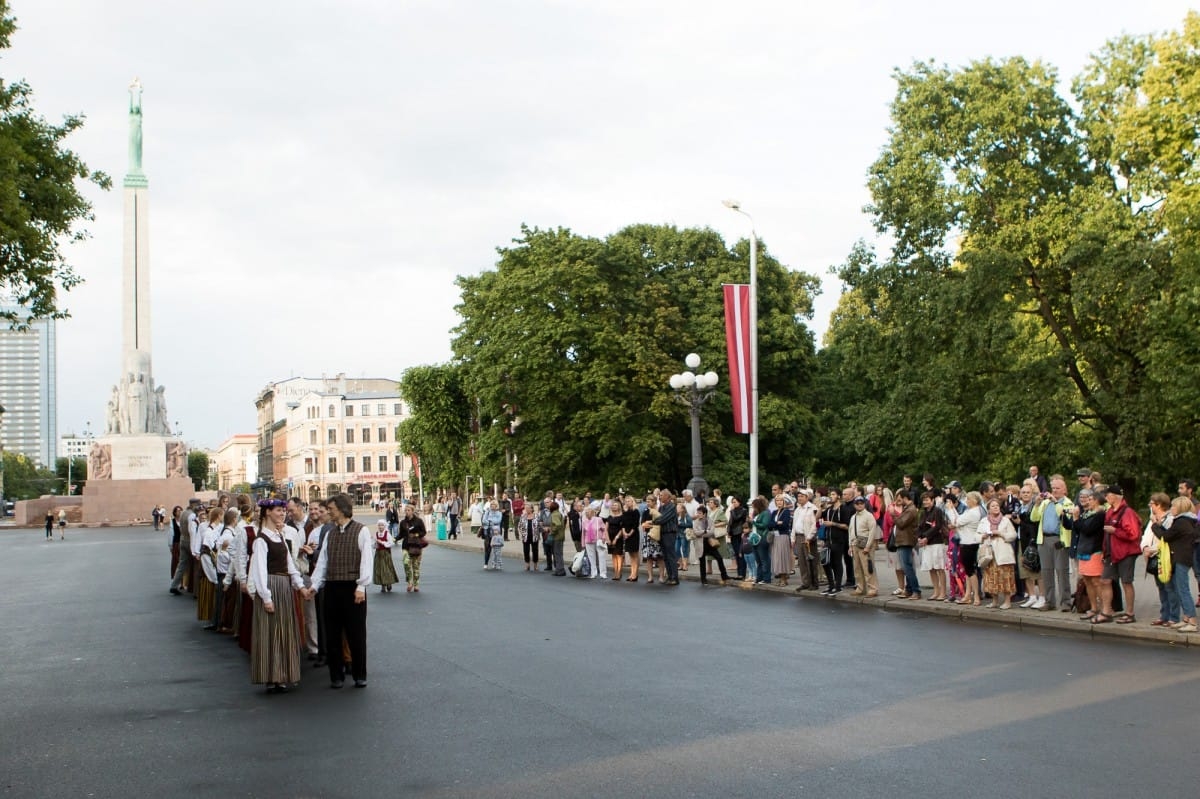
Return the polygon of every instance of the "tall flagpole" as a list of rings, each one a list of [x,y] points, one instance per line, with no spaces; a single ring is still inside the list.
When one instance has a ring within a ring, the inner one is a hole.
[[[728,208],[746,217],[751,222],[749,293],[750,361],[749,367],[752,399],[750,412],[751,416],[749,450],[750,467],[748,501],[752,502],[759,494],[759,438],[758,434],[759,420],[758,352],[757,263],[757,239],[753,217],[741,208],[740,202],[733,200],[726,200],[722,203]]]

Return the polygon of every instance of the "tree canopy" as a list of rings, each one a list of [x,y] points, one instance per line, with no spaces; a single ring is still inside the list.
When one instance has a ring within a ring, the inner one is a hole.
[[[77,181],[86,181],[107,189],[111,182],[104,173],[91,171],[75,153],[63,146],[64,140],[84,123],[81,115],[67,115],[60,125],[52,125],[34,112],[32,89],[22,81],[10,82],[0,78],[0,294],[9,295],[34,318],[61,318],[67,314],[59,296],[82,280],[67,262],[61,250],[62,242],[80,240],[88,235],[78,224],[93,218],[90,204],[78,190]],[[6,0],[0,0],[0,50],[7,49],[16,26]],[[13,311],[0,311],[0,317],[14,324],[24,324]]]
[[[871,218],[892,246],[885,256],[860,243],[837,271],[847,286],[822,351],[824,438],[820,466],[833,475],[915,467],[964,476],[1012,475],[1030,461],[1062,466],[1091,464],[1110,477],[1146,478],[1158,485],[1198,471],[1200,456],[1190,444],[1200,415],[1200,376],[1187,367],[1197,351],[1200,287],[1195,238],[1198,194],[1196,155],[1200,113],[1200,17],[1190,13],[1180,34],[1117,38],[1096,54],[1065,96],[1053,67],[1019,58],[977,61],[957,69],[922,62],[897,72],[889,139],[869,172]]]
[[[654,484],[684,485],[690,461],[687,412],[672,399],[668,376],[684,370],[683,358],[692,351],[702,355],[704,371],[715,370],[728,387],[721,284],[748,281],[749,243],[742,240],[731,248],[712,230],[634,224],[604,239],[581,236],[564,229],[545,230],[525,227],[509,247],[500,248],[497,269],[457,279],[462,295],[453,346],[465,396],[474,399],[479,422],[473,440],[484,477],[499,481],[506,449],[515,455],[516,481],[523,486],[642,490]],[[818,281],[812,276],[785,268],[759,244],[762,471],[766,479],[796,472],[814,432],[804,376],[813,359],[813,340],[807,326]],[[706,473],[709,483],[744,492],[748,479],[747,438],[730,434],[732,419],[728,390],[716,392],[703,414]]]

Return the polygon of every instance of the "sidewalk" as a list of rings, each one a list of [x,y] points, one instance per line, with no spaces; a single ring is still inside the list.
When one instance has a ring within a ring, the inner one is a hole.
[[[784,587],[757,585],[738,581],[733,576],[726,588],[779,594],[810,602],[835,602],[871,606],[889,611],[921,613],[970,622],[983,622],[999,624],[1038,634],[1067,633],[1103,640],[1122,639],[1161,643],[1175,646],[1200,648],[1200,634],[1186,634],[1150,626],[1150,622],[1158,618],[1159,604],[1157,590],[1153,580],[1145,576],[1141,565],[1134,584],[1136,623],[1123,625],[1114,623],[1095,625],[1080,620],[1078,614],[1054,611],[1034,611],[1013,606],[1010,610],[989,609],[985,606],[964,606],[951,603],[901,599],[891,594],[898,587],[894,571],[888,564],[886,550],[875,552],[875,565],[879,586],[879,597],[868,598],[845,591],[832,597],[822,596],[815,591],[797,592],[794,586]],[[483,541],[467,533],[456,540],[438,540],[432,533],[428,539],[431,544],[453,550],[477,553],[482,568]],[[508,572],[523,570],[522,548],[519,541],[507,541],[502,551]],[[699,567],[693,557],[688,571],[680,571],[680,580],[699,582]],[[919,572],[924,595],[928,596],[933,591],[926,572]],[[564,552],[568,562],[575,552],[573,542],[569,542]],[[715,578],[710,573],[710,588],[719,589],[719,573]],[[735,572],[730,561],[726,561],[730,573]]]

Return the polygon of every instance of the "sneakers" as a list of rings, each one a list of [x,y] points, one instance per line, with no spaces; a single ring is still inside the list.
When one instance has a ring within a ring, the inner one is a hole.
[[[1039,596],[1033,604],[1029,606],[1031,609],[1038,610],[1043,610],[1046,606],[1046,601],[1044,596]]]
[[[818,593],[820,594],[818,595],[825,596],[831,595],[834,591],[833,587],[828,587]]]
[[[1029,608],[1033,606],[1040,598],[1031,595],[1026,598],[1027,599],[1018,606],[1021,608]]]
[[[1192,623],[1183,623],[1175,627],[1175,631],[1183,633],[1196,633],[1198,629],[1196,624]]]

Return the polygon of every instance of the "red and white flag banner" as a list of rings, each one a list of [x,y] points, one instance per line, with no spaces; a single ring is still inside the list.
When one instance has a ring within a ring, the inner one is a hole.
[[[723,290],[730,386],[735,433],[748,434],[755,430],[756,421],[753,417],[751,348],[750,341],[750,287],[746,284],[723,284]]]

